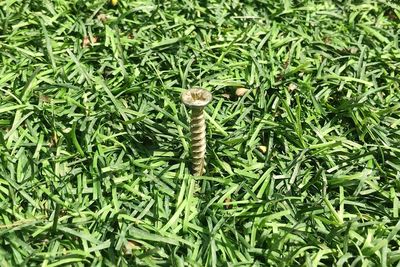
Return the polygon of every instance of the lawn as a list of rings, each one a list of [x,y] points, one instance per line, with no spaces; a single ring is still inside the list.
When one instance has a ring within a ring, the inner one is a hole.
[[[0,266],[333,266],[400,266],[400,88],[400,5],[390,0],[341,1],[283,0],[180,0],[172,1],[152,0],[132,1],[2,0],[0,4]],[[181,102],[180,95],[185,89],[201,86],[213,93],[213,101],[206,107],[207,133],[207,171],[204,176],[190,176],[190,111]]]

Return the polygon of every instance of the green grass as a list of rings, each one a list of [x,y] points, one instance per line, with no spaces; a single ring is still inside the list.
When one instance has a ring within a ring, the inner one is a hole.
[[[115,7],[104,1],[26,1],[0,0],[0,266],[300,266],[400,266],[399,198],[400,194],[400,50],[399,45],[400,5],[388,0],[355,1],[267,0],[249,1],[228,0],[134,1],[120,0]],[[189,112],[180,102],[180,92],[193,86],[201,86],[213,92],[214,100],[207,108],[207,176],[195,177],[190,175]],[[237,87],[249,89],[243,97],[234,96]]]

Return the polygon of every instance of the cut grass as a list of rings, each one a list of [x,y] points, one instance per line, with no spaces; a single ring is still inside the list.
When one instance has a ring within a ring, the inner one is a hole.
[[[394,266],[400,264],[399,234],[400,160],[399,42],[400,6],[388,1],[122,1],[114,7],[103,1],[1,1],[0,6],[0,266],[38,265],[47,266],[73,265],[112,266],[298,266]],[[207,176],[193,178],[189,173],[189,149],[188,112],[180,102],[180,92],[193,86],[201,86],[213,91],[214,100],[207,110],[208,130]],[[250,89],[242,98],[234,95],[237,86]]]

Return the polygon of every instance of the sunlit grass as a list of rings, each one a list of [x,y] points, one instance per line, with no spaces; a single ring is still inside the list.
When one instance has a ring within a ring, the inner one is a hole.
[[[400,261],[399,237],[400,157],[400,59],[399,38],[400,6],[391,1],[113,1],[114,5],[104,1],[0,1],[0,266],[283,266],[396,266]],[[213,101],[206,109],[208,147],[206,177],[190,176],[189,112],[180,101],[182,90],[198,85],[213,92]]]

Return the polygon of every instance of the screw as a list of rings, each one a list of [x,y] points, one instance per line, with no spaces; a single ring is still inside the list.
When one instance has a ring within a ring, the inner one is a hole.
[[[182,93],[181,97],[183,102],[186,106],[192,110],[191,119],[191,133],[192,141],[191,139],[192,155],[192,167],[193,175],[197,176],[201,176],[205,171],[205,164],[206,142],[206,127],[204,115],[203,111],[205,106],[211,102],[212,98],[212,94],[208,91],[204,89],[200,88],[192,88]]]

